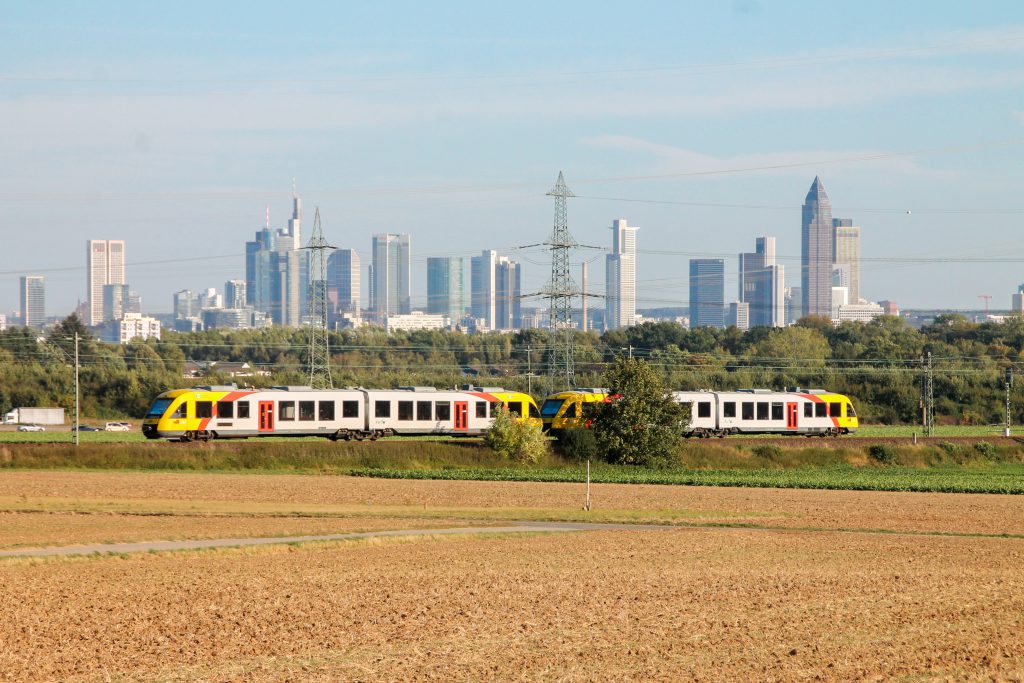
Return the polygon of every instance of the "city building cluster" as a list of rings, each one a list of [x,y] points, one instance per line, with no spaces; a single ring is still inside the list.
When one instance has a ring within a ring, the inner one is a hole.
[[[330,248],[321,282],[311,270],[312,251],[302,238],[302,201],[293,190],[291,215],[283,229],[271,229],[268,207],[265,224],[245,246],[244,276],[226,281],[221,292],[214,288],[175,291],[171,316],[143,316],[140,297],[127,284],[125,240],[92,239],[86,242],[87,299],[76,312],[102,339],[117,342],[160,337],[162,323],[182,332],[209,329],[256,329],[274,326],[298,327],[312,323],[314,292],[325,292],[327,325],[332,330],[372,324],[388,330],[441,329],[484,332],[547,326],[548,312],[522,306],[530,295],[543,301],[543,292],[530,294],[522,291],[522,265],[512,257],[487,248],[477,256],[433,256],[426,259],[425,298],[413,283],[411,234],[372,234],[367,265],[354,248]],[[784,327],[807,315],[829,318],[835,324],[900,314],[894,301],[867,301],[861,294],[861,228],[848,218],[833,217],[830,199],[819,176],[815,178],[802,206],[800,278],[787,284],[787,269],[778,261],[776,236],[756,236],[753,251],[738,254],[736,298],[726,297],[726,259],[694,258],[689,261],[689,308],[673,308],[673,318],[692,327]],[[587,292],[587,265],[583,263],[580,306],[572,312],[576,329],[607,330],[632,326],[644,320],[637,308],[637,228],[624,218],[612,221],[611,246],[605,257],[605,289],[602,306],[591,306]],[[0,330],[13,323],[39,329],[47,325],[45,276],[26,274],[20,278],[19,309],[13,316],[0,315]],[[1024,316],[1024,287],[1013,294],[1011,313]],[[424,307],[414,307],[413,301],[425,301]],[[362,306],[364,290],[368,306]]]

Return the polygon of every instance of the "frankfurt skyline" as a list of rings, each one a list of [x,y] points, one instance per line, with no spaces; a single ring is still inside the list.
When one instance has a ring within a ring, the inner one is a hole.
[[[800,29],[814,14],[814,4],[740,2],[709,7],[654,6],[633,15],[575,3],[552,8],[527,3],[512,12],[460,4],[428,9],[409,3],[403,11],[311,4],[292,9],[259,4],[256,12],[186,4],[155,18],[118,3],[89,8],[63,3],[16,6],[1,23],[0,124],[13,133],[0,141],[9,170],[0,194],[5,249],[0,254],[0,312],[17,311],[21,275],[44,276],[48,315],[67,313],[86,295],[82,244],[89,239],[124,239],[128,254],[126,279],[150,313],[169,312],[175,290],[214,287],[245,275],[238,245],[263,226],[268,205],[274,230],[287,222],[292,178],[296,178],[308,222],[319,205],[328,242],[357,252],[366,268],[373,233],[412,235],[412,309],[426,309],[426,259],[445,256],[471,257],[491,248],[522,262],[522,292],[540,291],[548,275],[545,252],[509,248],[543,241],[551,230],[553,205],[544,194],[560,169],[577,196],[569,202],[569,227],[580,243],[610,248],[607,227],[618,218],[643,227],[637,247],[637,308],[687,304],[689,258],[723,258],[727,292],[738,288],[736,259],[760,235],[773,235],[788,286],[799,286],[800,204],[814,175],[821,176],[837,215],[861,227],[861,298],[897,300],[901,308],[982,308],[979,294],[991,294],[993,308],[1004,309],[1024,277],[1024,261],[1013,249],[1023,205],[1017,200],[1024,173],[1017,161],[1024,141],[1024,8],[1012,3],[834,7],[818,33]],[[574,261],[590,260],[590,292],[604,292],[604,252],[580,250]]]

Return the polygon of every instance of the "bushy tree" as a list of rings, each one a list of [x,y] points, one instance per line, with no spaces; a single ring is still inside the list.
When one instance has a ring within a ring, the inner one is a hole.
[[[485,435],[485,442],[487,446],[496,452],[509,459],[524,464],[531,464],[539,462],[549,451],[549,443],[540,428],[517,420],[505,410],[497,409],[495,415],[494,422],[491,428]]]
[[[598,450],[609,462],[658,467],[670,466],[676,463],[678,447],[683,431],[688,423],[688,416],[680,405],[673,400],[671,393],[663,384],[661,378],[644,359],[619,357],[605,373],[604,383],[610,390],[612,398],[608,402],[592,404],[594,417],[593,428]]]

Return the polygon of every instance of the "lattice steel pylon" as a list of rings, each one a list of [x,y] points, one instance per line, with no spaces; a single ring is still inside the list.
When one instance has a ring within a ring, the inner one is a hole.
[[[327,322],[327,250],[337,249],[327,243],[322,231],[320,215],[318,206],[315,213],[312,236],[308,245],[302,248],[310,250],[310,303],[309,368],[310,386],[315,389],[333,389],[333,381],[330,368],[330,355]]]
[[[544,244],[550,247],[552,258],[551,278],[542,292],[549,300],[549,341],[547,371],[549,387],[554,392],[560,379],[566,389],[575,386],[574,365],[574,344],[572,314],[572,298],[580,293],[570,273],[570,253],[577,245],[568,228],[567,213],[567,198],[576,196],[568,189],[561,171],[554,187],[547,195],[555,198],[554,226],[550,238]]]

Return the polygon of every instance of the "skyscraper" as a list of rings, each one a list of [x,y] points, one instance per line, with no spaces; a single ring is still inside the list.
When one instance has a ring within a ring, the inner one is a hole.
[[[518,329],[521,325],[521,273],[520,264],[507,257],[498,257],[495,269],[495,321],[493,329],[502,330],[511,330]]]
[[[833,253],[831,203],[826,193],[820,178],[816,176],[806,197],[802,210],[802,222],[801,233],[802,241],[801,286],[803,301],[802,314],[831,318],[831,269]]]
[[[89,314],[86,324],[92,326],[100,325],[104,320],[103,299],[103,286],[110,284],[126,284],[125,273],[125,244],[123,240],[88,240],[87,245],[87,290],[89,298]]]
[[[459,257],[429,257],[427,261],[427,314],[444,315],[448,316],[453,324],[457,324],[464,314],[463,259]]]
[[[750,327],[764,326],[781,327],[785,325],[784,267],[776,263],[775,237],[765,236],[756,238],[754,253],[739,253],[739,300],[748,304]]]
[[[380,325],[385,324],[388,315],[399,314],[407,314],[411,312],[411,294],[410,290],[411,270],[411,247],[409,234],[379,234],[372,237],[372,282],[370,307]]]
[[[120,320],[129,309],[130,302],[129,286],[124,284],[108,284],[103,286],[103,322]]]
[[[484,250],[480,256],[471,258],[471,314],[474,319],[483,321],[484,327],[488,330],[496,329],[495,325],[496,313],[496,279],[497,252],[493,250]]]
[[[833,230],[833,265],[845,269],[848,278],[849,296],[850,303],[858,304],[860,297],[859,285],[860,281],[860,228],[853,225],[851,219],[837,219],[832,220]]]
[[[20,278],[20,308],[23,325],[27,327],[42,328],[45,322],[45,281],[43,276],[26,275]]]
[[[605,324],[608,329],[615,329],[634,325],[636,316],[636,232],[639,228],[635,226],[629,226],[626,219],[616,219],[612,224],[613,238],[612,253],[606,256],[606,285]]]
[[[296,195],[293,186],[293,211],[286,228],[272,232],[269,223],[269,209],[264,229],[257,232],[254,240],[246,243],[246,301],[257,310],[268,314],[275,325],[298,327],[308,314],[310,285],[309,270],[309,252],[301,249],[301,199]]]
[[[361,293],[360,280],[361,272],[360,259],[357,253],[351,249],[338,249],[329,254],[327,262],[327,291],[329,320],[333,320],[335,315],[344,313],[357,317],[360,311],[361,301]]]
[[[690,259],[689,264],[689,307],[691,328],[724,326],[724,259]]]

